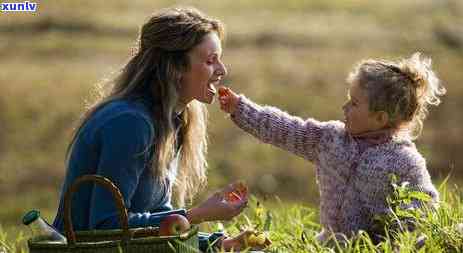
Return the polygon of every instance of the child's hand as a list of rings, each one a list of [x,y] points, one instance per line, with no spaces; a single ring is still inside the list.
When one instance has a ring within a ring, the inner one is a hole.
[[[222,86],[218,88],[218,90],[220,106],[222,110],[230,114],[234,114],[236,108],[239,101],[239,96],[235,93],[229,88]]]

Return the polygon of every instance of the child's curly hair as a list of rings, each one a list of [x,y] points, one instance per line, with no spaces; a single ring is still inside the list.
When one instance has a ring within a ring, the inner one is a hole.
[[[383,60],[376,60],[370,59],[361,61],[348,76],[347,81],[351,83],[357,82],[360,87],[366,90],[369,101],[369,110],[373,112],[383,111],[388,114],[390,127],[395,128],[401,127],[404,123],[408,123],[411,137],[416,138],[420,135],[423,127],[423,122],[427,115],[428,111],[428,105],[433,105],[437,106],[441,101],[439,97],[446,93],[446,89],[441,85],[439,80],[431,68],[431,58],[421,58],[421,53],[415,53],[411,57],[394,62]]]

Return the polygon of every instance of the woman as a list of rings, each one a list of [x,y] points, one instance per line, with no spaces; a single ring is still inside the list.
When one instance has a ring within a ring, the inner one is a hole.
[[[129,213],[129,227],[158,226],[161,219],[170,214],[183,214],[193,225],[205,221],[228,220],[239,214],[246,205],[247,199],[233,203],[223,202],[221,196],[230,190],[230,186],[214,195],[198,206],[191,209],[173,209],[171,202],[172,191],[176,193],[179,205],[183,207],[185,199],[191,200],[206,185],[206,154],[207,148],[206,115],[207,111],[203,103],[212,104],[216,91],[215,87],[228,72],[221,60],[222,50],[223,27],[220,22],[205,16],[197,10],[189,8],[166,9],[153,16],[141,28],[137,51],[114,79],[109,94],[103,94],[97,102],[86,111],[77,127],[67,151],[67,169],[58,211],[53,225],[63,232],[63,193],[76,178],[85,174],[97,174],[107,177],[119,187]],[[118,215],[110,193],[102,188],[88,185],[81,188],[74,196],[72,210],[72,218],[76,230],[119,228]],[[243,234],[234,238],[224,238],[219,232],[211,235],[200,234],[200,249],[205,251],[210,242],[226,249],[242,247],[244,243]]]

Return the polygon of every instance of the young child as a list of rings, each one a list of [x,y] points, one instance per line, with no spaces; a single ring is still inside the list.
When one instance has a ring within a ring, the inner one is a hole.
[[[360,62],[347,77],[349,85],[347,102],[342,107],[345,117],[343,121],[335,121],[321,122],[310,118],[306,120],[292,116],[274,107],[257,105],[242,95],[238,96],[231,89],[223,87],[219,91],[220,109],[231,114],[231,118],[237,126],[264,142],[277,146],[313,162],[316,166],[316,174],[320,192],[320,219],[323,229],[317,237],[322,243],[333,236],[337,238],[350,237],[361,229],[374,235],[373,227],[375,214],[388,214],[386,198],[392,191],[390,174],[395,174],[400,183],[407,181],[412,188],[429,194],[434,202],[438,202],[438,193],[432,183],[423,158],[412,141],[420,134],[429,105],[438,105],[440,101],[439,97],[447,92],[431,69],[431,59],[422,59],[417,52],[412,57],[394,62],[379,60],[365,60]],[[414,201],[411,206],[419,207],[421,203]]]

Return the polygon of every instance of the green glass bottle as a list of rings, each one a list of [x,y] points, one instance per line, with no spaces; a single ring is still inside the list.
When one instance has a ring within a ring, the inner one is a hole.
[[[23,224],[28,226],[31,230],[35,241],[43,241],[61,243],[67,243],[66,238],[57,231],[50,225],[40,216],[40,212],[37,210],[32,210],[24,215],[23,220]]]

